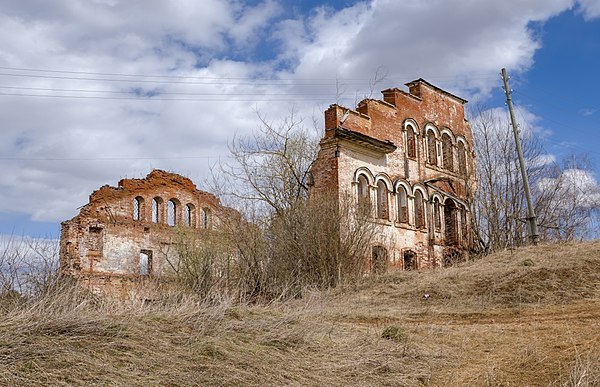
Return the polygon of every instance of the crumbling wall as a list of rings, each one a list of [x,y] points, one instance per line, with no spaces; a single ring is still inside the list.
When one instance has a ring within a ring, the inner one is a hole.
[[[377,249],[385,247],[389,267],[404,268],[405,253],[416,254],[416,268],[443,266],[446,250],[467,251],[470,247],[470,216],[468,202],[475,188],[475,167],[472,132],[464,112],[464,100],[420,79],[407,84],[408,92],[396,88],[383,91],[383,100],[370,99],[362,100],[354,110],[334,104],[325,112],[325,131],[318,157],[311,169],[313,179],[312,194],[333,190],[358,199],[357,176],[363,175],[369,182],[369,200],[373,205],[373,221],[379,230],[371,245]],[[404,185],[408,190],[409,222],[400,222],[398,195],[399,185]],[[414,204],[416,190],[421,191],[425,200],[425,227],[417,227]],[[375,203],[381,194],[376,188],[383,180],[386,188],[387,207],[384,218],[378,217]],[[408,144],[407,131],[414,129],[415,153],[407,152]],[[435,148],[435,158],[428,158],[428,146]],[[445,222],[444,215],[456,217],[450,222]],[[444,212],[445,206],[459,209]],[[442,140],[450,137],[445,148]],[[427,138],[430,131],[434,139]],[[436,211],[434,201],[438,202]]]
[[[62,223],[60,246],[60,268],[62,275],[77,278],[98,293],[103,291],[127,293],[139,284],[149,282],[148,278],[160,276],[168,272],[178,259],[174,243],[178,227],[192,228],[200,236],[207,230],[219,229],[226,218],[239,215],[233,210],[222,206],[214,195],[198,190],[191,180],[180,175],[155,169],[143,179],[123,179],[114,187],[106,185],[91,194],[88,202],[74,218]]]

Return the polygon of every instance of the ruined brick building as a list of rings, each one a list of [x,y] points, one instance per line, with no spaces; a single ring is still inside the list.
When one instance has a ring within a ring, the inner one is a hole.
[[[470,217],[468,202],[475,187],[472,131],[464,113],[465,100],[434,86],[421,78],[407,84],[408,92],[396,88],[383,90],[383,100],[367,99],[359,103],[355,110],[333,104],[325,113],[325,135],[321,141],[318,156],[311,169],[312,193],[331,192],[341,200],[346,196],[352,197],[356,206],[366,204],[370,208],[372,220],[377,224],[377,238],[371,245],[372,267],[413,269],[441,266],[461,257],[470,247]]]
[[[218,199],[212,194],[198,190],[191,180],[179,175],[155,169],[143,179],[122,179],[116,187],[106,185],[91,194],[88,203],[81,208],[80,213],[70,220],[62,223],[60,246],[60,261],[61,273],[87,283],[91,289],[125,293],[131,289],[131,284],[156,275],[164,274],[170,264],[177,261],[177,253],[172,245],[177,226],[191,228],[199,234],[219,227],[222,218],[237,216],[237,212],[221,205]]]

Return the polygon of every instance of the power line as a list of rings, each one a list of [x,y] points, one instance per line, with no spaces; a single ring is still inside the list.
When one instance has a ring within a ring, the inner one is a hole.
[[[158,98],[150,96],[113,97],[103,96],[92,96],[62,95],[40,94],[18,93],[0,93],[0,96],[34,97],[51,98],[76,99],[89,99],[112,100],[128,100],[151,101],[179,101],[202,102],[251,102],[255,101],[270,102],[285,102],[308,101],[328,101],[332,99],[325,97],[321,98],[262,98],[258,95],[252,98],[231,98],[233,97],[222,98]]]
[[[211,92],[201,93],[179,92],[155,91],[148,91],[151,92],[162,95],[177,95],[200,96],[233,96],[237,95],[248,96],[260,96],[264,95],[271,96],[307,96],[318,95],[331,97],[332,93],[303,93],[299,92],[279,93],[265,93],[257,92],[249,93],[251,92],[243,93],[238,92],[228,93],[217,93]],[[11,86],[0,86],[0,89],[12,89],[17,90],[40,91],[67,92],[97,93],[116,94],[136,94],[135,90],[130,91],[114,90],[104,90],[82,89],[52,88],[31,87]]]
[[[209,159],[232,158],[228,155],[223,156],[184,156],[162,157],[128,157],[124,156],[114,157],[95,157],[75,158],[53,157],[0,157],[0,160],[7,161],[123,161],[146,160],[175,160],[198,159]]]

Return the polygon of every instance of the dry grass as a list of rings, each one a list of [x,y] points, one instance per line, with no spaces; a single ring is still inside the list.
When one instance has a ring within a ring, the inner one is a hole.
[[[114,305],[87,298],[69,287],[35,302],[0,308],[0,385],[220,385],[320,385],[545,386],[600,386],[600,242],[542,246],[504,252],[456,267],[431,271],[396,273],[368,280],[357,288],[307,293],[303,299],[267,305],[235,305],[224,300],[216,305],[205,305],[190,299],[158,305]]]

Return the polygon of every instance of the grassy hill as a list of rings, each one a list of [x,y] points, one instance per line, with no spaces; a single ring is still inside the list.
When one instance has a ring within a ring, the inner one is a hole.
[[[457,267],[419,272],[400,272],[367,279],[360,286],[323,292],[307,292],[302,299],[265,305],[235,305],[225,301],[209,307],[187,299],[160,305],[113,305],[84,297],[72,290],[21,307],[0,307],[0,385],[120,385],[124,386],[263,385],[342,385],[521,386],[525,385],[582,386],[600,385],[600,241],[531,247],[499,253]]]

